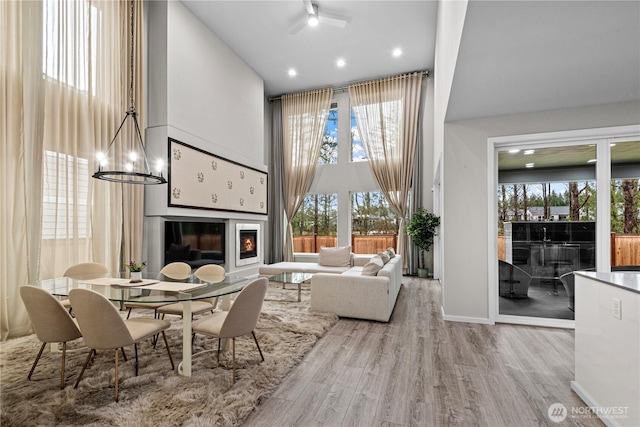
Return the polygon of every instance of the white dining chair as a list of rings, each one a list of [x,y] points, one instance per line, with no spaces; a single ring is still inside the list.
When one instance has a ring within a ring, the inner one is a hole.
[[[86,262],[73,265],[66,269],[62,276],[77,279],[91,279],[103,277],[107,276],[108,270],[104,264],[93,262]],[[61,300],[61,303],[71,314],[72,310],[71,304],[68,298],[66,298]]]
[[[248,283],[240,293],[239,293],[229,311],[220,311],[202,318],[194,322],[192,326],[192,339],[194,339],[196,334],[201,334],[218,338],[218,360],[219,362],[220,344],[220,340],[232,338],[232,359],[233,381],[235,385],[236,375],[235,342],[236,337],[251,334],[263,361],[265,360],[254,331],[257,324],[268,286],[268,279],[264,278],[257,278]]]
[[[66,342],[80,338],[82,336],[81,332],[76,322],[67,311],[60,301],[44,289],[32,286],[22,286],[20,289],[20,296],[26,308],[37,338],[43,343],[29,373],[27,378],[30,380],[47,343],[62,343],[60,389],[64,389],[65,377]]]
[[[203,281],[211,283],[221,282],[225,277],[226,272],[222,266],[210,264],[198,268],[194,274],[198,278]],[[213,311],[216,307],[218,302],[218,297],[193,301],[191,307],[192,315],[200,314],[209,311],[213,313]],[[174,304],[163,305],[156,310],[163,320],[166,314],[173,315],[182,316],[183,312],[183,303],[172,303]]]
[[[74,386],[77,387],[89,362],[98,350],[115,350],[115,400],[118,401],[118,371],[119,349],[133,344],[135,353],[135,375],[138,375],[138,343],[145,338],[161,333],[163,337],[173,371],[174,364],[165,333],[170,326],[169,321],[139,317],[133,319],[123,320],[115,306],[104,295],[89,289],[78,288],[70,290],[69,294],[84,342],[90,350],[82,369]]]
[[[168,264],[161,269],[160,274],[168,279],[176,281],[188,279],[191,273],[191,268],[188,263],[180,262],[174,262]],[[158,309],[163,306],[170,304],[166,302],[125,302],[124,308],[128,309],[127,318],[129,320],[133,308],[145,310],[153,310],[154,318],[159,318]],[[153,300],[153,298],[151,297],[147,299]],[[139,299],[143,299],[146,297],[142,297]]]

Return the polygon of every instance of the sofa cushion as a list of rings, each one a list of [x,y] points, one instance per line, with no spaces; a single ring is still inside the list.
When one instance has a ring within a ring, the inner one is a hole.
[[[321,266],[316,263],[306,262],[279,262],[273,264],[259,266],[259,274],[262,276],[271,276],[285,272],[317,273],[321,272],[326,273],[341,274],[351,267],[331,267]]]
[[[383,261],[384,264],[386,264],[390,259],[391,258],[387,251],[383,251],[378,253],[378,257],[379,255]]]
[[[392,247],[390,247],[385,250],[389,253],[390,258],[394,258],[396,254],[395,251],[396,250]]]
[[[334,267],[349,267],[351,264],[351,246],[346,246],[344,247],[321,247],[318,260],[318,264],[321,266]]]
[[[369,263],[366,264],[362,269],[361,275],[372,276],[376,276],[379,271],[383,268],[384,264],[383,260],[380,256],[376,255],[376,256],[372,257]]]

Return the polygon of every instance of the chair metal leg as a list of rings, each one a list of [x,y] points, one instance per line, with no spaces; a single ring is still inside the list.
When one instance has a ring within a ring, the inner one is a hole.
[[[233,384],[235,384],[236,374],[236,370],[235,351],[235,337],[233,337],[232,340],[232,360]]]
[[[125,362],[128,361],[124,348],[123,346],[121,349],[121,350],[123,357],[123,358]]]
[[[28,375],[28,380],[30,380],[33,373],[39,360],[44,349],[47,343],[45,342],[43,342],[38,354],[36,358]]]
[[[217,358],[217,362],[219,365],[219,360],[221,348],[221,340],[222,339],[218,338],[218,343]]]
[[[172,370],[176,369],[175,368],[174,364],[170,350],[166,336],[165,331],[162,331],[162,335],[164,340],[168,355],[170,359]]]
[[[118,353],[119,355],[118,349],[115,349],[115,397],[115,401],[118,402],[118,387],[119,383],[118,368],[118,358],[119,360]],[[136,358],[136,376],[137,374],[137,356]],[[137,350],[136,352],[136,357],[137,355]]]
[[[138,376],[138,352],[137,343],[134,343],[135,359],[135,376]]]
[[[128,311],[126,319],[129,319],[132,309],[132,307],[130,307],[129,306]]]
[[[262,352],[259,345],[254,331],[251,332],[251,333],[255,343],[257,347],[261,357],[262,361],[264,361],[265,360]]]
[[[64,385],[65,381],[64,380],[65,370],[66,350],[66,342],[63,342],[62,354],[61,359],[61,379],[60,388],[64,390]]]
[[[74,386],[74,388],[77,388],[79,383],[88,364],[92,357],[95,353],[95,349],[90,349],[89,353],[87,357],[80,373],[78,377]]]

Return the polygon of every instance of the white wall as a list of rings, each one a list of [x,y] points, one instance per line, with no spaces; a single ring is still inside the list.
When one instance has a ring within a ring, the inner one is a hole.
[[[458,56],[468,2],[467,0],[444,1],[440,0],[438,5],[437,28],[436,33],[434,101],[434,150],[433,157],[434,169],[443,151],[444,131],[443,126],[445,119],[454,77],[455,68]]]
[[[148,104],[147,153],[150,158],[161,157],[168,163],[168,136],[213,154],[267,172],[265,161],[265,113],[264,82],[258,75],[179,1],[149,1],[148,6]],[[145,246],[150,263],[161,263],[163,217],[192,217],[230,219],[229,226],[235,227],[235,221],[264,222],[267,216],[232,212],[167,207],[168,187],[164,186],[147,186],[145,193]],[[233,259],[229,249],[234,249],[235,234],[227,234],[227,259]],[[227,270],[233,271],[234,265],[227,265]]]
[[[425,188],[433,188],[435,192],[431,194],[433,212],[441,217],[441,227],[434,239],[432,272],[434,272],[434,278],[440,279],[444,282],[444,270],[442,262],[446,238],[444,224],[446,220],[443,216],[444,195],[442,186],[444,165],[443,159],[444,145],[444,125],[449,101],[468,3],[468,0],[439,0],[438,5],[435,57],[434,69],[432,126],[433,134],[433,150],[429,159],[425,159],[425,173],[423,177],[425,181]],[[432,168],[426,168],[426,161],[432,162]],[[427,176],[428,170],[432,174]],[[425,201],[430,196],[426,196]]]
[[[481,322],[489,320],[488,299],[488,250],[494,250],[488,247],[488,192],[494,190],[488,188],[488,178],[492,171],[487,170],[487,139],[491,137],[638,124],[640,116],[640,103],[636,102],[621,103],[507,116],[493,117],[448,123],[444,124],[444,172],[443,189],[444,197],[443,216],[443,233],[445,237],[443,294],[445,318],[449,320],[476,321]]]

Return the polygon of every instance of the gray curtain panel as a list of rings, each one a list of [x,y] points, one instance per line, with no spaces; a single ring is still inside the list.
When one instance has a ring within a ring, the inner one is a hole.
[[[284,243],[284,205],[283,201],[284,183],[283,148],[282,119],[282,105],[279,99],[272,102],[272,137],[270,151],[269,174],[269,180],[268,215],[269,225],[267,229],[267,240],[266,244],[269,248],[267,261],[269,264],[283,261],[284,257],[283,253]]]

